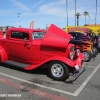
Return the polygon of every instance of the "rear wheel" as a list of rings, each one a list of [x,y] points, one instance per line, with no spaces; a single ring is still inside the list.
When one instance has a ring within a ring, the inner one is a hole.
[[[69,71],[66,65],[63,63],[59,61],[54,61],[52,62],[51,62],[48,69],[49,71],[50,76],[55,80],[60,81],[64,81],[69,78]]]
[[[85,57],[83,61],[88,62],[91,60],[91,53],[88,51],[84,51],[81,53],[83,53]]]

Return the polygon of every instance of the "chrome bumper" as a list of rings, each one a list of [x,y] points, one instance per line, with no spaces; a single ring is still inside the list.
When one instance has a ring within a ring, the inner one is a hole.
[[[86,69],[86,64],[85,66],[81,66],[83,67],[77,72],[70,76],[68,80],[65,81],[68,83],[70,83],[75,81]]]

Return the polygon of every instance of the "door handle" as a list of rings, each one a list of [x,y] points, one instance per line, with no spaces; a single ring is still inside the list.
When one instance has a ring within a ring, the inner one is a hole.
[[[31,44],[28,44],[27,46],[28,50],[31,46]]]

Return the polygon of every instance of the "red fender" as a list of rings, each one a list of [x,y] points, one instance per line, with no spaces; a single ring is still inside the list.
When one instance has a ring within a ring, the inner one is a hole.
[[[77,66],[82,67],[82,62],[84,58],[84,56],[81,52],[78,57],[78,58],[73,61],[75,65],[79,65]]]
[[[3,47],[0,46],[0,58],[1,62],[3,62],[9,59],[8,58],[8,57],[6,52]]]
[[[36,68],[40,66],[41,66],[41,65],[54,60],[60,61],[70,66],[70,67],[74,67],[76,65],[72,62],[74,61],[72,61],[66,57],[56,56],[57,57],[52,57],[36,65],[32,65],[25,68],[25,70],[31,70]]]

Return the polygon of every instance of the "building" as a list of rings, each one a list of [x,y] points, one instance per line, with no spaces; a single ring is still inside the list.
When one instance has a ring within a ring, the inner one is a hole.
[[[95,24],[97,25],[93,24],[86,24],[83,26],[100,26],[100,24]]]

